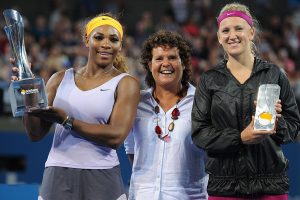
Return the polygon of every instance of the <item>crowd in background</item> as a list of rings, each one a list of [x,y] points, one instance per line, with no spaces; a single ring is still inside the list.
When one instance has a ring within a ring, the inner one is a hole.
[[[223,53],[218,42],[216,35],[217,26],[216,21],[217,11],[212,6],[211,0],[169,0],[169,8],[158,19],[154,19],[155,12],[147,11],[142,11],[136,20],[134,30],[127,30],[123,43],[123,51],[130,73],[141,81],[141,88],[145,88],[144,77],[145,73],[139,61],[141,46],[144,40],[151,34],[161,29],[179,32],[188,40],[193,49],[192,58],[193,73],[192,74],[195,85],[201,77],[201,73],[211,68],[223,58]],[[43,78],[46,82],[54,72],[76,66],[83,66],[86,62],[88,50],[82,41],[82,25],[87,16],[93,17],[93,13],[98,13],[90,1],[85,0],[75,17],[68,10],[69,6],[62,1],[56,0],[53,9],[49,15],[38,15],[32,20],[26,19],[26,13],[22,13],[21,8],[16,8],[23,16],[25,24],[25,45],[29,61],[32,65],[32,70],[34,74]],[[300,99],[300,2],[296,0],[289,2],[289,11],[282,15],[271,14],[270,8],[271,0],[260,0],[256,2],[259,6],[255,11],[254,15],[258,17],[258,21],[262,23],[259,38],[261,39],[256,45],[260,57],[276,64],[281,67],[287,74],[296,94],[297,99]],[[3,30],[5,23],[4,18],[0,17],[0,86],[3,100],[3,91],[5,91],[10,81],[11,73],[11,66],[9,62],[11,55],[8,41]],[[105,6],[105,10],[118,15],[123,9],[125,1],[103,1]],[[4,111],[0,108],[0,114]]]

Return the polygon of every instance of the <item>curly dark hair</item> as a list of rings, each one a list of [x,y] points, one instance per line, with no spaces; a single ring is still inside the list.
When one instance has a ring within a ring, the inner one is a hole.
[[[191,49],[189,43],[185,40],[184,40],[182,36],[177,33],[174,32],[161,30],[155,33],[148,38],[144,43],[142,48],[141,59],[141,63],[145,68],[147,72],[145,80],[147,85],[150,87],[154,87],[155,89],[155,81],[149,68],[148,63],[151,62],[152,58],[152,49],[160,46],[173,48],[177,47],[179,51],[179,55],[182,62],[185,68],[183,71],[183,74],[181,82],[183,86],[183,88],[187,89],[191,74]]]

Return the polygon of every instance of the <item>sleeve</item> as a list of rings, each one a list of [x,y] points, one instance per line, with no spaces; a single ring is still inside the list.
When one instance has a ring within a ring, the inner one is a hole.
[[[132,127],[131,131],[125,140],[124,143],[125,150],[126,154],[134,154],[134,136],[133,129]]]
[[[286,144],[294,141],[296,138],[300,129],[300,122],[299,109],[298,109],[294,93],[285,74],[284,73],[280,71],[279,82],[281,89],[280,97],[282,106],[282,111],[280,119],[279,117],[278,119],[276,127],[276,134],[272,135],[273,140],[280,144]]]
[[[242,143],[240,136],[240,132],[236,129],[231,128],[229,127],[221,129],[216,129],[212,124],[211,113],[211,109],[212,97],[209,91],[206,87],[207,80],[205,75],[208,75],[204,73],[196,89],[192,111],[192,139],[195,145],[204,150],[210,155],[217,154],[226,154],[238,151]]]

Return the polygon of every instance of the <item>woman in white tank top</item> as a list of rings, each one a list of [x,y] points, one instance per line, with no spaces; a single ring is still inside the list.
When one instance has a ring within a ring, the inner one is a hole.
[[[27,114],[23,119],[27,134],[34,141],[40,140],[49,132],[52,125],[56,125],[53,144],[47,160],[39,199],[49,200],[66,199],[100,199],[105,200],[126,199],[120,174],[118,157],[115,150],[126,138],[135,118],[137,106],[139,99],[139,83],[132,77],[125,73],[126,69],[124,63],[119,61],[119,54],[123,37],[123,30],[121,24],[109,14],[102,14],[90,20],[84,28],[83,40],[89,51],[87,64],[83,67],[76,70],[71,69],[53,74],[46,85],[49,107],[45,109],[39,109],[29,110]],[[19,72],[14,67],[13,72]]]

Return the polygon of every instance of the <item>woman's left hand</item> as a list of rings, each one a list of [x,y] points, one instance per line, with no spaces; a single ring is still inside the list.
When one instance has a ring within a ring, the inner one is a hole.
[[[282,110],[281,100],[280,99],[276,101],[275,105],[275,109],[277,114],[276,115],[277,118],[280,118],[281,116],[281,114],[279,114],[283,111]]]
[[[49,106],[45,108],[37,108],[29,109],[26,113],[29,115],[33,116],[38,117],[46,121],[52,122],[53,123],[57,123],[61,124],[67,117],[67,115],[64,110],[61,109],[56,107]]]

